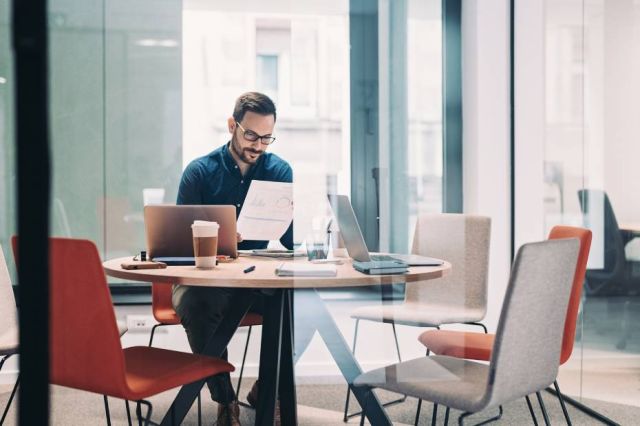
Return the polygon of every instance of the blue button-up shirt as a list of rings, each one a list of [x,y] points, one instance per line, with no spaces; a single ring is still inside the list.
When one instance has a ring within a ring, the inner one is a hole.
[[[218,148],[207,155],[193,160],[187,167],[183,173],[178,192],[177,204],[198,205],[202,204],[215,205],[236,205],[236,218],[240,212],[252,180],[259,180],[283,182],[292,182],[292,169],[288,163],[273,153],[263,153],[259,158],[256,164],[249,169],[246,175],[242,176],[239,168],[229,151],[229,143]],[[267,247],[268,241],[245,241],[238,244],[238,249],[258,249]],[[293,225],[291,224],[285,234],[280,238],[280,242],[289,249],[293,249]]]

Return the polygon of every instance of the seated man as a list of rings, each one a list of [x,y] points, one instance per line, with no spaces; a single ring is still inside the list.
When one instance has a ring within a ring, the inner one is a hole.
[[[207,155],[193,160],[184,171],[179,188],[177,204],[192,204],[235,205],[239,214],[253,179],[283,182],[292,182],[292,169],[288,163],[276,155],[265,152],[268,146],[276,140],[272,135],[276,119],[276,109],[271,99],[260,93],[250,92],[242,95],[237,99],[232,117],[228,119],[228,127],[232,140]],[[251,291],[243,289],[181,286],[175,286],[173,294],[173,304],[186,331],[191,348],[194,353],[200,353],[211,335],[216,329],[227,311],[229,301],[236,292]],[[232,387],[229,374],[225,373],[210,378],[207,383],[213,400],[218,402],[218,424],[239,425],[239,410],[235,393]],[[268,241],[243,241],[239,235],[239,249],[258,249],[267,247]],[[287,248],[293,249],[293,229],[292,224],[279,241]],[[248,399],[251,404],[256,402],[257,388],[255,384]],[[260,306],[255,306],[250,310],[260,313]],[[226,350],[222,358],[228,358]]]

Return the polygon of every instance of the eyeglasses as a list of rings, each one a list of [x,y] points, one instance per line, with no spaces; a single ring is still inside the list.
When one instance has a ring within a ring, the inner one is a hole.
[[[250,142],[255,142],[258,140],[265,145],[269,145],[273,143],[277,138],[270,136],[261,136],[250,130],[245,130],[240,123],[236,121],[236,123],[241,130],[243,131],[243,135],[244,139]]]

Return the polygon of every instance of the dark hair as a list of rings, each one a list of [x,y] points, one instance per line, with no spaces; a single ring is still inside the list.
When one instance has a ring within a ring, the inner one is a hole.
[[[233,113],[233,117],[237,122],[241,122],[246,112],[249,111],[262,115],[274,115],[274,122],[276,118],[276,107],[272,100],[264,94],[257,92],[248,92],[239,96],[236,101]]]

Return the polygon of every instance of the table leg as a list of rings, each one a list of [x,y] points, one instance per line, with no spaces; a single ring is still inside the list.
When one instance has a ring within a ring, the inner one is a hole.
[[[362,370],[353,355],[347,343],[339,330],[320,295],[313,289],[296,289],[296,308],[301,310],[296,313],[296,320],[301,321],[311,321],[315,326],[358,401],[361,407],[366,407],[366,416],[372,425],[388,425],[392,424],[382,407],[379,400],[373,392],[368,392],[364,388],[351,386],[356,377],[361,374]]]
[[[259,393],[255,424],[263,426],[273,426],[275,408],[279,386],[280,370],[280,363],[283,317],[286,291],[278,289],[271,295],[265,295],[265,306],[263,318],[259,372]]]
[[[280,402],[281,424],[286,426],[293,425],[297,425],[297,406],[295,384],[295,378],[293,352],[294,342],[294,336],[292,327],[293,323],[293,307],[292,302],[293,294],[293,290],[285,290],[282,331],[282,337],[280,361],[280,369],[279,392]]]
[[[209,356],[220,357],[224,351],[234,334],[243,318],[249,310],[256,298],[255,293],[238,292],[231,298],[229,312],[225,315],[224,319],[209,340],[202,353]],[[180,390],[162,421],[160,425],[180,425],[196,398],[205,383],[205,379],[182,386]]]

